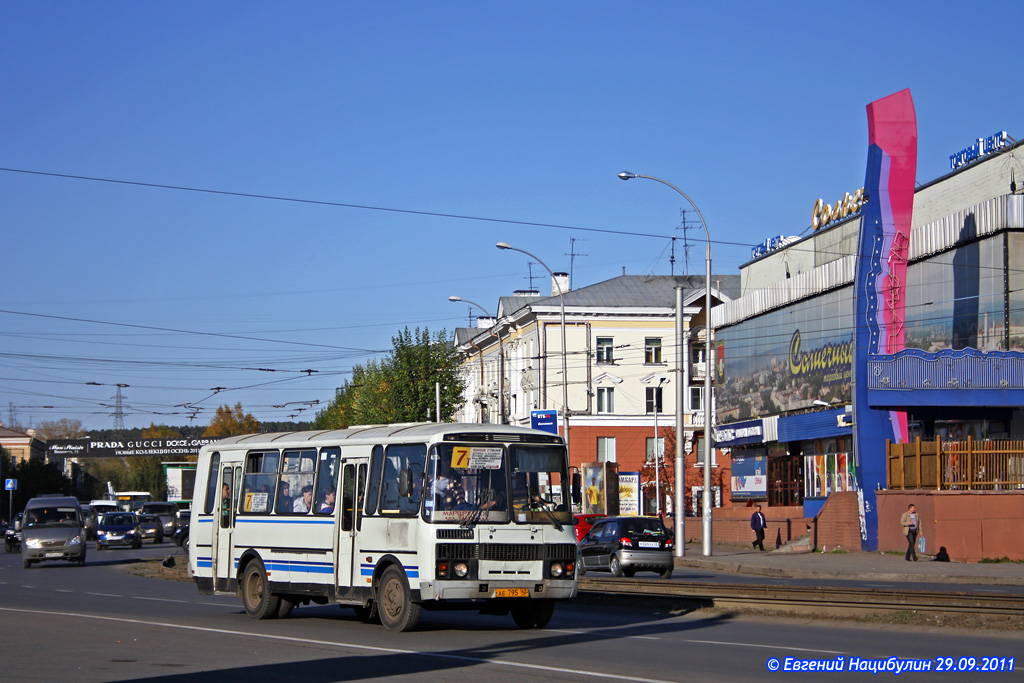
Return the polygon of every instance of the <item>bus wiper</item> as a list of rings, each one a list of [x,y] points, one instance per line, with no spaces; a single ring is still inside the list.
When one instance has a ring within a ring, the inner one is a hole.
[[[561,532],[563,529],[562,525],[552,513],[547,506],[548,505],[542,503],[540,506],[541,508],[552,522],[557,531]]]

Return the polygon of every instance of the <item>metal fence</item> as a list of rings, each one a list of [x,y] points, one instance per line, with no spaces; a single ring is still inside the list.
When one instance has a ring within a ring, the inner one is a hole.
[[[994,440],[976,440],[969,437],[963,441],[945,441],[937,438],[933,441],[923,441],[919,438],[911,443],[887,443],[887,481],[889,490],[933,489],[938,490],[1009,490],[1024,489],[1024,441]]]

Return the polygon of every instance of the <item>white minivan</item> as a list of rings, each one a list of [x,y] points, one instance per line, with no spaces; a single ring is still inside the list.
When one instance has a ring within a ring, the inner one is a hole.
[[[86,557],[86,540],[83,520],[77,499],[71,497],[56,495],[34,497],[26,504],[21,523],[22,540],[21,549],[24,568],[29,569],[33,563],[52,560],[59,560],[77,562],[79,566],[84,566]]]

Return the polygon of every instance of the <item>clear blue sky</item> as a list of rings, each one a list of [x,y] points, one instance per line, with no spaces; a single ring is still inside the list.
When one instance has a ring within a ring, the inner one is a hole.
[[[302,401],[326,403],[352,366],[391,348],[391,337],[404,326],[451,330],[468,322],[468,306],[447,301],[454,294],[494,309],[499,296],[529,287],[527,257],[494,247],[501,240],[535,253],[556,271],[570,269],[570,238],[576,237],[572,284],[578,288],[622,274],[670,274],[668,236],[680,237],[682,197],[653,181],[616,179],[622,170],[660,177],[684,189],[698,205],[712,233],[715,273],[733,274],[765,237],[804,233],[817,197],[831,203],[864,184],[867,140],[865,105],[906,87],[913,92],[919,127],[918,181],[927,182],[947,172],[949,155],[998,130],[1024,137],[1019,45],[1014,35],[1024,12],[1020,2],[711,3],[247,2],[7,2],[0,5],[0,168],[0,201],[3,247],[0,325],[0,420],[7,424],[12,404],[22,427],[68,416],[91,428],[110,428],[116,384],[125,384],[125,426],[189,423],[184,403],[202,408],[194,423],[206,424],[218,404],[239,402],[260,420],[288,420]],[[676,272],[704,273],[703,232],[689,233],[691,256],[677,255]],[[305,203],[31,174],[24,171],[323,202]],[[333,203],[421,213],[358,209]]]

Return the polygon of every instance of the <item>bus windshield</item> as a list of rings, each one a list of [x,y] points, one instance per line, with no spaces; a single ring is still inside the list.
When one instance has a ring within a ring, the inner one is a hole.
[[[540,446],[510,445],[509,452],[512,487],[512,507],[515,521],[519,523],[544,524],[553,524],[557,527],[572,523],[572,508],[568,501],[569,490],[564,447],[558,446]]]
[[[567,479],[564,447],[557,446],[511,445],[507,449],[497,445],[445,444],[434,446],[429,460],[424,501],[424,518],[435,523],[456,522],[468,526],[478,522],[503,523],[562,525],[571,523],[571,508],[563,497],[562,485]]]
[[[444,443],[432,448],[428,466],[426,489],[427,493],[424,497],[424,516],[429,522],[458,522],[468,525],[478,522],[508,523],[508,488],[504,449],[500,446],[475,446]]]

